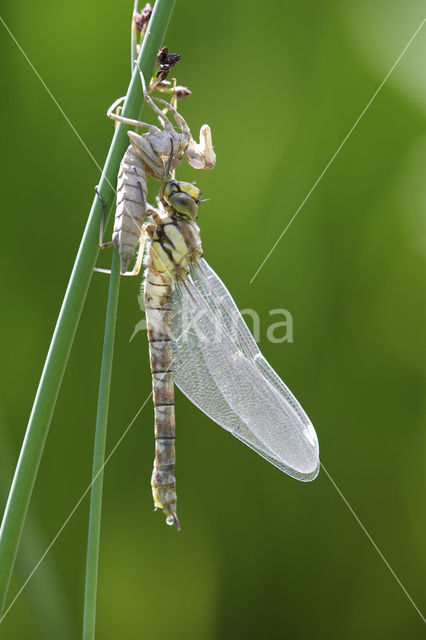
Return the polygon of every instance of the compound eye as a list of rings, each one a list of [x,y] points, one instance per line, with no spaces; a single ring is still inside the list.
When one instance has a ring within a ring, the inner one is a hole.
[[[192,197],[187,194],[183,192],[177,192],[172,194],[169,198],[170,204],[177,213],[195,220],[198,214],[198,206],[196,201]]]

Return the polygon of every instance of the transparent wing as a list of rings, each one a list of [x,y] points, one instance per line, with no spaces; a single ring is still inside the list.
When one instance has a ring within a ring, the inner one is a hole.
[[[226,287],[204,259],[199,264],[193,265],[187,279],[176,286],[173,296],[172,321],[175,383],[190,400],[211,418],[280,469],[299,480],[308,481],[315,479],[319,469],[319,448],[315,431],[309,419],[295,398],[261,354],[240,313]]]

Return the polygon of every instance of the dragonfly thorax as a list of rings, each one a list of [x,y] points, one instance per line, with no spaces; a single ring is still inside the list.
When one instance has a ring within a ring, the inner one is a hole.
[[[172,184],[167,183],[168,195],[164,194],[162,202],[164,206],[159,211],[153,210],[152,217],[154,224],[145,226],[150,241],[147,264],[148,270],[154,272],[161,277],[164,283],[172,283],[186,278],[191,264],[197,262],[202,255],[200,232],[198,224],[189,216],[194,207],[198,207],[195,199],[186,192],[177,190],[178,185],[171,180]],[[189,183],[183,184],[193,191],[198,194],[199,190]],[[181,212],[174,208],[173,203],[180,208]]]

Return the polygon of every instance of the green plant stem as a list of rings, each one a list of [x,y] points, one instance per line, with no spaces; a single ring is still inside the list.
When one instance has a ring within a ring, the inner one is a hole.
[[[131,74],[133,74],[134,69],[134,65],[137,58],[137,49],[138,31],[136,25],[135,18],[135,14],[138,8],[138,0],[135,0],[132,14],[131,25]]]
[[[0,615],[4,608],[20,538],[49,427],[71,348],[99,250],[98,238],[101,210],[100,200],[95,196],[60,312],[45,363],[12,483],[0,531]],[[161,46],[176,0],[157,0],[139,56],[139,63],[146,77],[150,78],[153,72],[155,56]],[[109,207],[112,203],[116,178],[120,162],[128,143],[126,132],[129,127],[120,123],[116,128],[100,181],[100,193]],[[136,69],[130,83],[123,109],[123,115],[132,118],[138,117],[142,100],[142,90]]]
[[[120,261],[118,251],[114,248],[113,255],[106,318],[99,389],[93,460],[90,509],[87,552],[83,625],[83,640],[91,640],[95,639],[96,607],[99,555],[103,482],[103,470],[105,459],[105,451],[110,388],[112,372],[114,341],[120,282]]]

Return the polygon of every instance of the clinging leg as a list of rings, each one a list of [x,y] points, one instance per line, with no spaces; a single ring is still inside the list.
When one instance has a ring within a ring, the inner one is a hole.
[[[166,186],[169,180],[169,175],[171,167],[173,156],[174,149],[173,146],[173,141],[174,140],[170,139],[170,153],[168,163],[163,177],[163,181],[160,189],[158,198],[164,207],[167,204],[164,199],[164,194]]]
[[[173,130],[173,126],[170,121],[164,113],[157,107],[152,99],[147,92],[145,80],[141,69],[137,62],[136,63],[140,77],[145,101],[157,115],[158,115],[162,122],[165,130]],[[166,103],[167,106],[170,107],[169,103]]]
[[[173,116],[178,126],[180,127],[183,134],[190,135],[190,130],[185,120],[173,106],[165,100],[155,96],[153,99],[165,105],[168,110]],[[163,111],[160,112],[164,115]]]
[[[139,273],[142,265],[145,248],[146,238],[147,236],[146,231],[146,227],[150,225],[144,224],[141,229],[141,234],[139,242],[139,246],[136,261],[133,269],[120,274],[122,276],[137,276]],[[111,274],[111,270],[102,268],[94,267],[94,271],[107,274]],[[105,248],[108,246],[112,246],[112,242],[103,244],[105,245],[101,248]]]
[[[133,126],[143,127],[147,129],[149,133],[157,133],[161,131],[157,126],[134,119],[124,117],[115,113],[115,109],[125,100],[125,97],[121,97],[114,102],[109,108],[107,112],[107,115],[109,118],[119,122]]]

